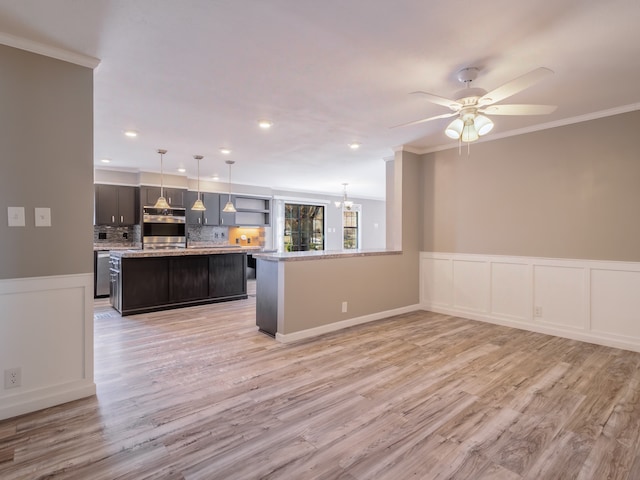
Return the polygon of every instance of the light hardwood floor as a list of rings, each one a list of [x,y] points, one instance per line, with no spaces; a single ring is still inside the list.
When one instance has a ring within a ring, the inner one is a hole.
[[[255,330],[255,297],[246,300],[121,318],[102,301],[95,305],[95,374],[98,396],[0,422],[0,479],[50,478],[98,479],[409,479],[640,479],[640,354],[426,312],[415,312],[290,345],[282,345]]]

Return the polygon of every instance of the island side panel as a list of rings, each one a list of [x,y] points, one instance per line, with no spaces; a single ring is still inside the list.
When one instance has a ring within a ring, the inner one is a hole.
[[[260,330],[274,337],[277,332],[278,300],[278,262],[263,260],[258,258],[256,265],[256,324]]]

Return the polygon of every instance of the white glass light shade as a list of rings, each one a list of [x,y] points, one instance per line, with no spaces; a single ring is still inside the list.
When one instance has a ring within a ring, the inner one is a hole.
[[[464,125],[464,127],[462,132],[461,139],[464,142],[472,142],[478,140],[479,136],[477,131],[472,121]]]
[[[463,130],[464,123],[461,118],[457,118],[448,125],[444,133],[449,137],[453,139],[459,139]]]
[[[201,199],[198,198],[194,203],[192,207],[191,206],[191,210],[196,211],[206,211],[206,207],[204,205]]]
[[[229,200],[225,205],[223,209],[223,212],[228,213],[236,213],[237,211],[232,202]]]
[[[490,132],[494,128],[494,123],[487,117],[483,115],[477,115],[474,120],[475,129],[476,129],[479,136],[482,136]]]

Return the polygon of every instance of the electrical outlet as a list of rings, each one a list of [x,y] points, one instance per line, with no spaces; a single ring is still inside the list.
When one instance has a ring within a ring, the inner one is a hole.
[[[348,303],[347,301],[343,301],[342,304],[342,313],[346,313],[348,308]]]
[[[13,388],[21,386],[21,367],[6,369],[4,372],[4,388],[7,389]]]
[[[535,318],[536,317],[542,317],[543,315],[543,308],[540,306],[535,306],[534,311]]]

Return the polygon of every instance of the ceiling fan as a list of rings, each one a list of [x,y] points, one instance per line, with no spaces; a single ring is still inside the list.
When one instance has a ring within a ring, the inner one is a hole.
[[[553,105],[505,104],[495,104],[502,100],[530,87],[553,72],[547,68],[541,67],[527,73],[489,92],[481,88],[470,87],[472,83],[477,77],[480,68],[470,67],[459,71],[457,77],[460,82],[465,84],[466,88],[456,93],[454,99],[450,99],[422,91],[411,92],[411,94],[421,96],[430,102],[450,108],[452,112],[398,125],[391,128],[414,125],[438,119],[458,116],[445,128],[445,133],[448,137],[466,142],[472,142],[491,131],[494,125],[492,121],[485,115],[536,115],[549,114],[558,107]]]

